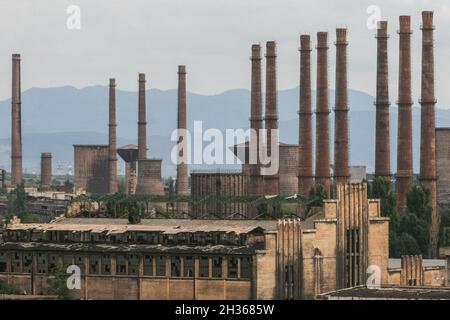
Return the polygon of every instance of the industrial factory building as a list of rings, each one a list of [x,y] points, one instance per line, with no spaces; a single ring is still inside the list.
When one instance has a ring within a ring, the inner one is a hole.
[[[339,184],[334,192],[337,197],[326,201],[322,210],[304,221],[297,219],[267,220],[227,220],[151,219],[134,225],[123,219],[65,218],[49,224],[24,224],[13,220],[6,229],[5,242],[0,245],[0,280],[32,294],[43,294],[50,270],[56,266],[78,265],[82,272],[81,289],[73,291],[79,298],[94,299],[311,299],[322,293],[366,284],[368,267],[375,266],[380,269],[381,283],[432,286],[446,285],[447,273],[445,264],[422,262],[421,257],[405,257],[400,265],[388,258],[388,218],[381,217],[379,200],[367,199],[367,188],[365,184]]]

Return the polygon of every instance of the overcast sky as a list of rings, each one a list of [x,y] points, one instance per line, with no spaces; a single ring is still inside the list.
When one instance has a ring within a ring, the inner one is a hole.
[[[175,89],[177,82],[177,65],[186,64],[188,74],[188,90],[195,93],[212,94],[235,88],[250,88],[250,46],[254,43],[276,40],[278,47],[278,85],[281,90],[297,86],[299,82],[299,61],[298,45],[300,33],[310,33],[315,46],[317,31],[328,31],[330,42],[330,86],[334,86],[335,27],[347,26],[349,34],[349,87],[375,94],[376,49],[375,30],[367,28],[368,6],[375,5],[381,9],[381,18],[389,20],[389,46],[391,101],[396,102],[398,47],[398,15],[412,15],[413,98],[416,103],[420,96],[421,10],[435,10],[436,95],[440,106],[450,108],[450,92],[447,81],[450,77],[450,0],[343,0],[339,1],[313,0],[115,0],[38,0],[0,0],[0,98],[10,98],[11,53],[22,53],[22,88],[71,85],[81,87],[108,83],[108,77],[116,77],[119,90],[137,90],[137,73],[146,72],[149,87],[161,89]],[[81,30],[69,30],[66,25],[69,15],[66,11],[69,5],[78,5],[81,10]],[[313,88],[315,81],[315,50],[313,50]]]

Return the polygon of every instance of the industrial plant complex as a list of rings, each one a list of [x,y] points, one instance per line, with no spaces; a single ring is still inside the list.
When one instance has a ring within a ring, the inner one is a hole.
[[[67,177],[67,185],[55,184],[52,163],[56,156],[42,149],[39,187],[33,188],[24,183],[22,125],[21,54],[12,54],[11,137],[11,168],[4,168],[0,177],[0,217],[5,223],[0,229],[0,283],[31,296],[49,296],[48,285],[59,271],[75,265],[80,271],[79,287],[69,289],[72,299],[203,300],[226,300],[377,299],[428,299],[432,294],[439,299],[450,299],[450,232],[441,226],[440,206],[450,205],[450,128],[436,128],[435,103],[434,23],[432,11],[422,11],[421,39],[420,152],[420,171],[417,178],[413,171],[413,140],[412,111],[411,39],[414,28],[410,16],[402,15],[398,21],[398,35],[390,37],[391,23],[379,21],[375,36],[376,46],[376,94],[374,105],[376,112],[376,141],[366,141],[374,147],[375,171],[366,175],[365,168],[350,163],[350,138],[348,84],[348,28],[337,28],[334,33],[300,34],[299,40],[299,64],[298,144],[287,144],[280,140],[279,104],[277,90],[277,41],[267,41],[265,45],[253,44],[249,48],[250,87],[249,126],[251,132],[246,141],[234,144],[231,150],[241,164],[241,170],[214,169],[207,170],[193,169],[188,160],[191,144],[183,133],[189,127],[188,66],[178,65],[177,113],[176,176],[169,180],[162,176],[163,159],[147,157],[153,141],[148,138],[147,111],[151,106],[146,98],[146,73],[137,74],[138,95],[137,116],[137,144],[117,145],[116,78],[109,79],[109,124],[100,124],[108,127],[108,144],[73,144],[73,176]],[[395,257],[392,248],[394,219],[388,211],[387,195],[374,192],[374,181],[385,181],[394,191],[397,197],[392,209],[401,217],[411,210],[411,192],[418,183],[427,196],[428,246],[424,254],[410,253]],[[394,45],[393,40],[398,41],[398,132],[390,132],[390,96],[388,46]],[[19,213],[20,190],[25,190],[28,210],[43,217],[42,221],[30,221]],[[397,138],[397,168],[395,173],[391,168],[390,136]],[[330,71],[335,78],[334,109],[329,105]],[[316,98],[312,96],[312,68],[316,71]],[[335,58],[335,70],[330,70],[328,61]],[[125,176],[119,174],[118,165],[125,165]],[[330,122],[330,113],[334,113],[334,126]],[[335,55],[329,57],[333,42]],[[316,61],[312,61],[311,54],[315,50]]]

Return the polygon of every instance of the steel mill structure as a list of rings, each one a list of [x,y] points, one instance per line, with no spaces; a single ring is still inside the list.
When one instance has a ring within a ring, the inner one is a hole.
[[[20,54],[12,54],[12,97],[11,101],[12,105],[12,123],[11,130],[12,128],[11,139],[11,184],[13,188],[22,182],[22,130],[21,107],[21,72],[20,67],[21,59]]]
[[[385,177],[390,179],[391,175],[390,162],[390,155],[389,108],[390,104],[389,100],[388,55],[388,40],[389,36],[387,31],[388,25],[388,21],[380,21],[378,27],[376,36],[377,42],[377,67],[376,90],[376,99],[375,103],[376,109],[376,130],[375,153],[375,176]]]
[[[177,149],[181,162],[177,163],[176,194],[178,198],[176,211],[179,218],[212,216],[256,218],[259,214],[246,206],[240,208],[238,203],[232,203],[233,210],[217,204],[214,208],[188,205],[191,186],[193,203],[203,197],[250,197],[285,196],[297,194],[306,198],[314,184],[322,185],[328,196],[333,197],[332,191],[336,184],[350,182],[352,170],[359,172],[358,181],[364,178],[363,166],[356,168],[350,167],[350,147],[347,54],[347,28],[336,28],[334,136],[330,137],[328,60],[329,44],[327,32],[317,32],[317,40],[315,124],[315,137],[313,137],[313,113],[311,83],[311,50],[313,46],[310,34],[300,34],[298,129],[298,145],[281,143],[278,133],[277,64],[276,41],[267,41],[265,45],[265,71],[262,66],[262,49],[260,44],[251,45],[251,62],[250,126],[252,133],[247,142],[235,146],[234,151],[237,157],[243,147],[245,156],[241,172],[232,174],[228,172],[205,173],[197,172],[190,187],[187,159],[189,153],[187,140],[181,137],[182,130],[188,129],[187,117],[186,66],[178,65],[177,133],[178,137]],[[146,74],[138,73],[138,102],[137,145],[127,145],[117,149],[116,79],[109,79],[109,133],[107,145],[74,145],[74,177],[75,191],[83,191],[96,195],[118,193],[118,153],[125,162],[125,192],[130,195],[159,196],[166,193],[161,177],[162,159],[148,159],[146,84]],[[397,171],[390,169],[390,116],[388,56],[388,21],[380,21],[376,33],[377,56],[376,79],[376,135],[374,147],[375,165],[375,177],[395,178],[398,197],[397,210],[399,214],[405,211],[407,194],[413,185],[413,177],[411,45],[411,16],[401,15],[399,19],[398,117],[397,148]],[[420,181],[430,190],[432,213],[431,247],[430,255],[436,256],[439,230],[437,203],[446,203],[445,197],[449,192],[444,151],[447,146],[446,129],[438,130],[439,142],[436,148],[433,30],[433,11],[423,11],[422,16],[421,114]],[[11,136],[11,188],[22,182],[22,131],[20,54],[12,54]],[[41,191],[51,190],[51,155],[43,152],[41,162]],[[330,138],[334,143],[334,160],[330,163]],[[275,157],[270,164],[263,160],[264,155]],[[279,168],[268,175],[267,168],[274,165]],[[265,91],[263,91],[263,72],[265,72]],[[263,111],[263,93],[265,106]]]
[[[267,154],[269,157],[275,156],[275,152],[272,148],[272,139],[277,139],[276,145],[278,145],[278,119],[277,96],[277,90],[276,45],[275,41],[267,41],[266,46],[266,75],[265,120],[265,127],[267,135],[266,141],[267,145]],[[270,195],[278,195],[279,191],[279,177],[278,172],[274,174],[265,174],[264,177],[265,194]],[[274,165],[273,158],[269,165]]]
[[[335,106],[335,117],[334,164],[334,171],[333,178],[334,182],[348,182],[350,177],[349,162],[349,139],[348,116],[349,108],[348,104],[347,75],[347,29],[343,28],[338,28],[336,31],[336,75]]]
[[[41,154],[41,164],[40,187],[40,191],[47,191],[51,190],[52,184],[52,154],[49,152],[45,152]]]
[[[311,97],[311,44],[310,35],[300,35],[300,83],[299,106],[299,137],[298,160],[299,171],[298,174],[298,194],[303,197],[307,197],[314,182],[313,170],[312,143],[312,120]]]
[[[413,103],[411,95],[411,33],[412,35],[411,27],[410,16],[400,16],[399,19],[400,26],[399,31],[399,67],[398,90],[398,133],[397,156],[397,163],[396,186],[398,196],[397,205],[397,210],[400,214],[406,207],[406,197],[408,192],[411,188],[413,183],[412,140],[412,114],[411,108]]]
[[[188,152],[189,154],[187,136],[182,136],[184,135],[178,131],[178,154],[180,163],[177,164],[176,194],[180,197],[187,196],[189,195],[188,164]],[[178,107],[177,130],[187,130],[186,97],[186,68],[183,64],[178,67]],[[183,217],[188,213],[189,207],[187,202],[177,202],[177,213],[179,217]]]
[[[329,125],[329,115],[328,80],[328,36],[327,32],[317,32],[317,74],[316,79],[317,83],[316,88],[316,121],[315,174],[315,183],[323,186],[328,195],[330,194],[330,148]]]
[[[116,95],[115,90],[116,84],[115,79],[110,79],[109,82],[109,160],[108,158],[109,170],[108,180],[109,188],[109,193],[112,194],[118,192],[117,167],[117,154],[116,131],[117,126],[116,121]]]
[[[437,257],[438,253],[439,219],[437,208],[436,162],[435,137],[435,104],[436,104],[434,84],[434,47],[433,32],[434,28],[433,21],[433,12],[425,10],[422,14],[422,68],[421,91],[421,97],[420,101],[421,107],[421,132],[420,155],[420,180],[424,186],[430,190],[430,203],[432,208],[431,227],[431,236],[430,240],[431,256]]]

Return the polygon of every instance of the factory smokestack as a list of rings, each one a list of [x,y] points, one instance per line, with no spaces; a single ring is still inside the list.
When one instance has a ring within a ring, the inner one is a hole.
[[[266,44],[266,88],[265,111],[265,127],[267,130],[267,154],[270,158],[274,153],[271,147],[272,141],[272,135],[276,132],[273,130],[278,130],[278,121],[277,98],[277,89],[276,66],[276,45],[275,41],[268,41]],[[277,173],[270,175],[264,175],[265,193],[269,195],[278,195],[279,191],[279,174]],[[278,142],[276,145],[278,149]],[[273,163],[274,159],[272,159],[272,165]],[[276,158],[275,161],[279,161]]]
[[[430,190],[430,204],[432,208],[431,227],[431,236],[430,253],[432,258],[437,258],[437,254],[439,227],[439,222],[436,207],[436,165],[435,142],[435,106],[436,102],[434,88],[434,63],[433,32],[434,28],[433,23],[433,12],[425,10],[422,14],[422,68],[421,91],[421,133],[420,156],[420,180],[424,186]]]
[[[410,41],[411,35],[410,20],[410,16],[400,16],[399,20],[400,24],[399,36],[399,61],[398,118],[397,175],[397,180],[396,184],[398,197],[397,210],[399,213],[406,208],[406,196],[412,186],[413,181],[412,144],[412,121],[411,108],[412,104],[411,91],[411,54]]]
[[[380,21],[376,36],[377,42],[377,73],[376,96],[376,100],[375,104],[376,108],[376,129],[375,164],[375,176],[385,177],[390,179],[391,174],[390,167],[390,151],[389,128],[389,95],[388,72],[388,44],[387,21]]]
[[[334,160],[334,182],[348,182],[350,177],[349,166],[349,148],[348,115],[349,109],[348,105],[347,82],[347,30],[344,28],[338,28],[336,31],[336,74],[335,107],[335,125]]]
[[[12,187],[15,187],[22,182],[22,154],[21,109],[21,79],[20,60],[21,62],[20,54],[12,54],[12,115],[11,156],[11,183]]]
[[[312,158],[312,122],[311,99],[311,56],[310,35],[300,35],[300,78],[299,113],[299,165],[298,188],[298,194],[303,197],[307,197],[313,185]]]
[[[52,179],[52,154],[47,152],[41,154],[41,176],[40,187],[40,191],[47,191],[51,189]]]
[[[187,147],[187,143],[179,131],[178,140],[178,152],[181,162],[177,166],[177,177],[176,186],[177,196],[188,196],[188,186]],[[187,129],[186,118],[186,69],[184,65],[180,65],[178,68],[178,112],[177,127],[179,130],[183,130]],[[188,202],[177,202],[177,212],[180,217],[188,213]]]
[[[251,105],[250,126],[252,130],[256,135],[251,137],[253,140],[249,146],[256,155],[256,164],[250,164],[250,171],[249,196],[258,196],[263,194],[261,186],[261,169],[259,155],[259,133],[263,126],[262,105],[262,96],[261,73],[261,46],[257,44],[252,45],[251,64]]]
[[[147,159],[147,140],[146,131],[147,127],[146,114],[146,91],[145,93],[146,85],[145,74],[141,73],[139,75],[139,98],[138,106],[139,104],[138,117],[138,159]]]
[[[118,192],[117,167],[117,154],[116,131],[117,126],[116,121],[116,97],[115,88],[116,86],[115,79],[110,79],[109,82],[109,159],[109,175],[108,179],[109,185],[109,193],[113,194]]]
[[[328,195],[330,194],[330,157],[329,134],[329,120],[328,91],[328,49],[327,32],[317,32],[317,62],[316,109],[316,135],[315,180],[316,184],[319,184],[323,186]]]

